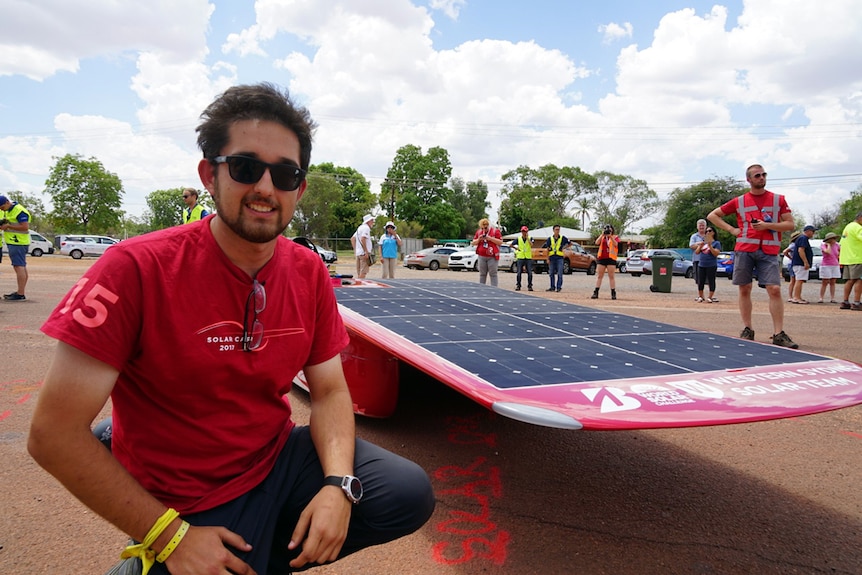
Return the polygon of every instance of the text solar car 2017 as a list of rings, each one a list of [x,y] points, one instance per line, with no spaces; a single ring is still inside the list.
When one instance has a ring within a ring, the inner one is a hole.
[[[341,355],[357,413],[379,417],[391,415],[397,401],[399,361],[411,365],[499,414],[538,425],[574,429],[628,429],[697,426],[758,421],[816,413],[862,403],[862,365],[757,342],[703,332],[476,284],[443,280],[386,280],[368,281],[334,289],[352,342]],[[303,384],[301,372],[296,383]]]

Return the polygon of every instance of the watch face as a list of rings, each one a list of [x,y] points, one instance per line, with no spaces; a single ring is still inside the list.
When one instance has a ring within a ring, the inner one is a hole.
[[[361,483],[357,477],[351,477],[348,482],[347,487],[349,491],[352,498],[357,501],[362,497],[363,493],[363,489]]]

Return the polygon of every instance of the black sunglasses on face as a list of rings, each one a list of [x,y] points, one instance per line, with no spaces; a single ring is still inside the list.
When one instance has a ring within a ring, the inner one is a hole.
[[[277,189],[284,191],[294,191],[300,186],[306,175],[306,171],[291,164],[277,163],[272,164],[249,157],[238,155],[218,156],[210,160],[215,164],[227,163],[229,174],[234,181],[243,184],[255,184],[260,180],[266,170],[269,169],[272,182]]]
[[[763,173],[758,173],[752,174],[752,178],[755,179],[761,178],[761,177],[765,178],[767,177],[767,173],[765,172],[761,172]]]

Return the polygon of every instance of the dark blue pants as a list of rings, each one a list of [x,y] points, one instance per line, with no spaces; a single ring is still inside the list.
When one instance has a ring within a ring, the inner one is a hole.
[[[553,289],[561,289],[563,282],[563,258],[560,256],[553,256],[548,258],[549,273],[550,279],[550,287]]]
[[[522,284],[522,272],[525,267],[527,271],[527,275],[528,287],[532,289],[532,279],[533,275],[532,268],[532,259],[517,259],[516,264],[517,270],[516,287],[520,288]]]
[[[191,524],[199,526],[223,526],[243,536],[253,547],[251,552],[238,555],[258,573],[273,575],[291,573],[289,563],[301,550],[288,551],[287,546],[301,512],[322,487],[323,473],[307,427],[297,427],[293,431],[269,476],[259,485],[241,497],[210,510],[182,517]],[[362,500],[353,507],[348,534],[340,554],[340,558],[367,547],[388,542],[416,531],[430,518],[435,506],[435,501],[429,478],[422,468],[410,461],[363,440],[356,440],[354,474],[362,481],[364,492]],[[164,564],[155,563],[150,574],[167,574]]]

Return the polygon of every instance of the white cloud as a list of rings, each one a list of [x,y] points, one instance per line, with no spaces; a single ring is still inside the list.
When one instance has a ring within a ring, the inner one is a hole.
[[[189,147],[178,143],[171,134],[151,133],[140,133],[127,123],[98,116],[75,116],[68,114],[59,114],[55,120],[55,127],[64,138],[59,147],[71,150],[85,158],[96,157],[107,170],[118,175],[123,182],[125,194],[124,203],[126,211],[138,215],[146,208],[145,197],[150,191],[198,184],[196,167],[200,156]],[[53,159],[49,165],[53,166]]]
[[[28,171],[11,174],[9,158],[34,158],[27,166],[34,174],[53,163],[44,159],[70,151],[96,155],[121,176],[138,203],[153,189],[191,184],[197,157],[193,134],[199,113],[222,89],[254,73],[289,86],[320,123],[312,161],[352,166],[372,179],[384,176],[397,149],[406,144],[446,147],[458,177],[496,182],[502,173],[519,165],[577,165],[588,171],[606,169],[659,183],[668,191],[674,184],[717,175],[741,175],[744,163],[754,156],[768,165],[772,183],[779,174],[855,173],[862,150],[862,78],[854,72],[862,68],[862,18],[855,0],[832,0],[827,11],[804,0],[746,0],[739,18],[731,22],[728,9],[718,5],[701,14],[690,8],[663,15],[648,45],[621,47],[612,84],[593,81],[593,70],[603,67],[590,52],[572,54],[543,46],[541,39],[519,42],[474,38],[451,48],[437,49],[431,39],[435,17],[457,18],[465,2],[430,1],[425,7],[403,0],[358,3],[341,0],[256,0],[255,20],[241,29],[211,30],[213,5],[201,0],[159,1],[143,4],[70,0],[52,0],[26,6],[0,22],[0,76],[17,73],[40,81],[61,70],[74,73],[86,58],[109,58],[121,53],[136,58],[137,71],[128,83],[136,104],[138,124],[93,116],[57,116],[58,137],[0,137],[0,186],[25,189],[40,185]],[[809,212],[831,188],[808,184],[787,190],[795,210]],[[605,41],[631,38],[634,28],[627,21],[599,27]],[[108,146],[82,136],[86,126],[110,134]],[[235,10],[232,5],[219,3],[219,10]],[[602,85],[603,94],[589,92]]]
[[[738,162],[739,167],[751,157],[760,157],[771,164],[770,172],[778,175],[782,169],[834,169],[856,172],[853,160],[862,150],[858,125],[862,112],[862,100],[851,96],[862,91],[862,78],[848,71],[862,68],[862,40],[857,33],[861,15],[856,4],[850,1],[835,2],[827,12],[803,0],[747,2],[737,26],[727,30],[727,10],[719,5],[702,17],[688,9],[666,15],[655,32],[653,44],[641,51],[632,45],[622,50],[618,59],[617,91],[602,100],[602,116],[623,126],[654,126],[654,143],[642,146],[643,157],[632,159],[633,164],[648,167],[647,157],[663,149],[662,161],[668,160],[681,173],[685,164],[713,155]],[[734,119],[739,110],[754,106],[778,107],[774,119],[764,116],[760,124],[778,123],[782,109],[794,108],[812,125],[795,128],[762,130]]]
[[[36,80],[42,80],[60,71],[77,71],[81,59],[147,49],[161,51],[178,60],[195,57],[205,42],[208,21],[214,7],[205,0],[153,0],[146,2],[118,2],[110,0],[42,0],[38,3],[7,0],[0,0],[0,39],[0,75],[21,74]]]
[[[466,4],[466,0],[430,0],[429,5],[432,9],[441,11],[448,17],[454,20],[457,20],[461,10]]]
[[[633,37],[633,27],[631,23],[626,22],[621,25],[616,23],[611,23],[599,26],[598,30],[603,36],[603,43],[610,44],[621,39]]]

